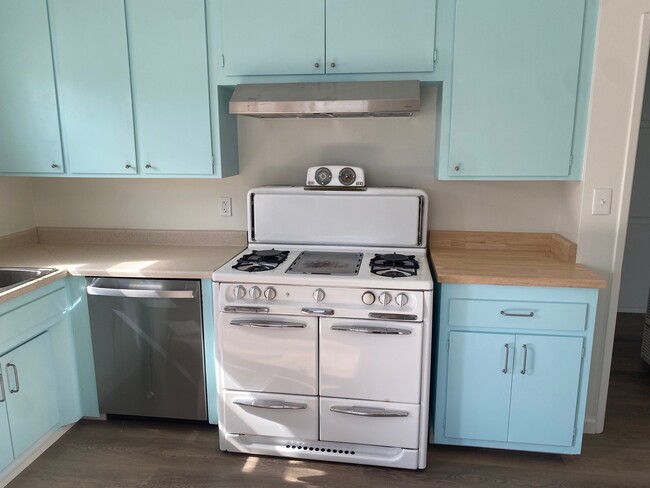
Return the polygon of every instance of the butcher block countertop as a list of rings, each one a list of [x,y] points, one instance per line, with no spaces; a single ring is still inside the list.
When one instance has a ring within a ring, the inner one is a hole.
[[[586,288],[606,288],[606,282],[587,267],[576,262],[577,245],[558,234],[542,233],[472,232],[440,231],[431,231],[429,235],[429,252],[436,280],[441,283],[484,284],[524,286],[540,286]]]
[[[246,247],[246,233],[237,231],[150,231],[111,229],[81,229],[39,228],[11,235],[0,240],[0,267],[36,267],[57,268],[59,272],[25,284],[0,294],[0,303],[16,297],[68,275],[77,276],[110,276],[130,278],[153,278],[210,279],[213,271],[235,256]]]

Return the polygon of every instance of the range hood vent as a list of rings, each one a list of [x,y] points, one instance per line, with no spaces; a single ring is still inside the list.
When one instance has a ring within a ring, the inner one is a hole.
[[[372,82],[336,82],[269,84],[243,84],[236,87],[229,103],[229,112],[233,114],[265,118],[300,117],[311,118],[384,116],[392,117],[409,116],[420,110],[420,85],[418,81],[374,81]]]

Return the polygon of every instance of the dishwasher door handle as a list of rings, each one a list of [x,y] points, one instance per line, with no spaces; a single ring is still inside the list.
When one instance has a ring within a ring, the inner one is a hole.
[[[195,299],[194,290],[156,290],[138,289],[116,288],[107,288],[91,286],[87,286],[86,289],[89,295],[113,297],[144,298],[159,298],[182,299]]]

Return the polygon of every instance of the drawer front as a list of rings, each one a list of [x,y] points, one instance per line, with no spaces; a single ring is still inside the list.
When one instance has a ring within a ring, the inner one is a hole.
[[[294,394],[317,395],[317,317],[259,316],[221,313],[217,324],[221,366],[223,370],[223,388],[231,390],[270,392],[278,392]]]
[[[565,303],[505,300],[486,300],[451,298],[449,302],[449,308],[448,325],[458,327],[506,328],[558,331],[585,331],[587,323],[587,303]]]
[[[14,337],[30,328],[57,316],[66,310],[68,302],[65,288],[61,288],[51,293],[16,308],[0,316],[0,344],[10,340]]]
[[[220,411],[220,426],[226,433],[289,437],[318,440],[318,397],[291,395],[224,391],[225,409],[222,415]]]
[[[320,424],[321,440],[326,441],[356,443],[417,449],[418,445],[419,417],[420,411],[419,405],[397,403],[377,402],[320,397],[321,420]]]
[[[422,323],[410,323],[336,319],[322,319],[320,333],[320,394],[324,396],[411,403],[419,403],[420,399],[422,344]]]

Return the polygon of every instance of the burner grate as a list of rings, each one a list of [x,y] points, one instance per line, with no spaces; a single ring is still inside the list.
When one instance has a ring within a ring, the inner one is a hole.
[[[259,272],[268,271],[277,268],[279,264],[285,261],[289,255],[289,251],[280,251],[273,249],[268,250],[254,250],[250,253],[238,258],[237,263],[232,266],[232,268],[240,271],[253,272]]]
[[[393,253],[389,254],[377,254],[370,260],[370,269],[371,273],[381,276],[393,278],[402,278],[417,275],[417,270],[419,269],[419,265],[414,255],[407,255]]]

